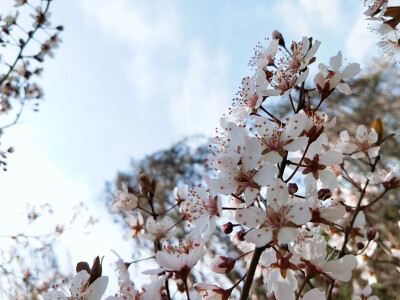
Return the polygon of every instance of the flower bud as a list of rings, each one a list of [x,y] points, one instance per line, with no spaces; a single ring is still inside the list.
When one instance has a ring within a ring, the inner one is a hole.
[[[282,35],[279,31],[275,30],[272,34],[272,38],[274,39],[278,39],[279,40],[278,44],[283,47],[285,48],[285,43],[284,39]]]
[[[374,227],[370,227],[369,229],[368,227],[367,233],[367,237],[368,241],[374,240],[376,236],[377,232],[377,229]]]
[[[332,193],[330,189],[323,188],[318,191],[318,199],[323,200],[324,200],[328,199],[332,197]]]
[[[241,230],[237,232],[237,237],[239,241],[243,241],[245,240],[244,237],[247,232],[245,230]]]
[[[377,118],[376,120],[375,118],[371,125],[371,128],[374,129],[378,136],[378,139],[377,144],[379,145],[383,138],[384,132],[384,124],[382,119],[381,118]]]
[[[225,234],[229,234],[232,233],[234,225],[233,227],[233,224],[230,222],[227,223],[222,226],[222,230]]]
[[[89,274],[90,272],[90,267],[88,263],[86,262],[79,262],[78,264],[77,262],[76,268],[76,272],[78,273],[83,270],[86,270]]]
[[[364,243],[360,242],[357,242],[356,246],[358,250],[360,250],[364,249],[365,246]]]
[[[218,256],[214,258],[211,263],[211,268],[213,272],[220,274],[226,274],[228,273],[234,268],[236,260],[230,257],[222,256]]]
[[[290,194],[293,194],[297,192],[298,191],[298,187],[296,183],[290,183],[288,186],[288,190]]]

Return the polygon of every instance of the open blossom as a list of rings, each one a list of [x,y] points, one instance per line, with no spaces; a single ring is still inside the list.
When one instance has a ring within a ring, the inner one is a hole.
[[[400,61],[400,38],[396,37],[393,37],[385,39],[377,43],[378,47],[380,47],[385,55],[389,58],[391,58],[396,61]]]
[[[144,222],[143,217],[139,212],[137,217],[131,214],[128,214],[128,215],[125,219],[128,224],[129,227],[124,236],[124,239],[127,240],[134,238],[137,238],[140,234],[144,233]]]
[[[298,286],[297,280],[295,276],[295,271],[291,270],[297,268],[290,260],[292,253],[285,257],[277,255],[275,251],[271,249],[266,249],[263,253],[260,258],[260,265],[262,266],[264,282],[267,286],[267,290],[272,293],[274,293],[276,300],[295,300],[295,291],[297,290]]]
[[[190,195],[185,202],[183,202],[180,208],[181,212],[185,217],[194,227],[190,233],[195,236],[199,235],[203,235],[203,240],[207,241],[212,233],[215,231],[216,225],[216,219],[221,216],[222,210],[222,203],[220,198],[210,188],[206,189],[202,187],[195,187],[190,190]],[[211,180],[208,176],[203,176],[209,187],[211,184]]]
[[[157,263],[167,271],[175,273],[183,278],[188,275],[190,271],[205,254],[205,248],[204,243],[201,237],[197,237],[187,236],[186,241],[180,241],[178,246],[164,246],[162,250],[156,253],[156,259]]]
[[[294,74],[299,72],[307,67],[312,59],[316,53],[321,43],[321,42],[317,40],[312,44],[309,38],[303,37],[301,42],[293,42],[291,48],[293,54],[284,58],[279,61],[280,66],[285,65],[288,70]]]
[[[235,217],[237,222],[252,229],[245,234],[245,240],[260,247],[265,245],[272,240],[277,240],[283,243],[288,243],[295,240],[297,235],[297,230],[296,225],[301,225],[307,223],[311,218],[311,214],[306,202],[295,199],[290,199],[288,190],[286,184],[279,179],[275,179],[271,184],[267,192],[266,197],[268,204],[266,211],[254,206],[247,208],[237,210]]]
[[[370,158],[376,157],[379,153],[380,147],[374,145],[378,140],[378,135],[375,130],[371,127],[369,134],[367,128],[363,125],[359,125],[356,132],[355,138],[350,138],[350,137],[347,131],[342,131],[340,134],[340,139],[336,147],[340,151],[346,154],[351,154],[352,159],[357,159],[365,157],[366,155]]]
[[[269,164],[263,164],[261,160],[261,144],[257,137],[249,137],[245,145],[243,145],[242,155],[232,152],[213,157],[209,161],[209,165],[220,171],[218,175],[218,179],[214,180],[213,184],[215,191],[225,195],[229,195],[234,192],[238,196],[244,193],[246,206],[252,204],[259,194],[259,189],[263,186],[267,186],[272,180],[277,172],[276,166]],[[242,165],[238,165],[240,161]]]
[[[326,224],[329,222],[334,222],[344,217],[346,212],[345,208],[338,199],[332,199],[320,200],[318,196],[317,186],[315,181],[307,181],[306,184],[306,199],[309,205],[310,209],[312,213],[312,217],[311,221],[318,224],[319,223]]]
[[[370,285],[368,285],[363,289],[361,289],[357,284],[354,288],[353,297],[352,295],[352,300],[380,300],[380,298],[374,295],[370,295],[372,294],[372,289]]]
[[[237,125],[236,123],[232,122],[225,117],[220,119],[220,123],[222,130],[217,130],[217,136],[211,139],[210,141],[214,146],[210,146],[213,153],[209,156],[211,159],[219,153],[223,153],[234,152],[240,154],[242,150],[243,146],[248,138],[245,128]]]
[[[138,204],[138,199],[134,194],[130,193],[129,193],[127,185],[124,183],[122,183],[122,190],[117,191],[115,194],[115,201],[112,206],[112,210],[114,211],[118,211],[127,210],[127,211],[136,209]]]
[[[266,73],[262,70],[258,70],[251,78],[247,77],[243,78],[242,83],[242,89],[239,93],[239,97],[234,99],[234,107],[230,113],[233,116],[237,123],[243,123],[250,114],[251,112],[256,111],[261,105],[265,95],[265,91],[268,87],[269,83],[266,78]]]
[[[291,250],[294,255],[294,259],[296,258],[307,265],[309,269],[317,273],[313,275],[320,274],[330,279],[335,279],[341,281],[347,282],[351,279],[352,271],[356,266],[357,262],[355,255],[346,255],[340,259],[332,260],[327,255],[327,244],[323,236],[319,235],[315,235],[311,238],[306,239],[295,245]]]
[[[263,93],[267,96],[276,96],[283,95],[284,97],[289,95],[292,89],[299,84],[305,81],[309,73],[309,69],[308,69],[299,75],[295,74],[288,70],[280,66],[275,72],[274,76],[272,78],[271,85],[274,89],[268,89]]]
[[[323,95],[327,92],[327,96],[338,86],[339,91],[345,94],[351,94],[351,90],[347,83],[343,79],[351,78],[355,76],[360,72],[360,68],[359,64],[355,63],[350,64],[342,70],[340,70],[342,66],[342,55],[340,50],[337,55],[332,57],[329,62],[329,67],[323,64],[319,64],[319,73],[315,76],[314,81],[316,85],[318,91]]]
[[[364,4],[367,8],[367,9],[364,13],[365,15],[370,16],[376,15],[378,12],[382,16],[385,12],[387,8],[388,2],[388,0],[364,0]]]
[[[270,66],[274,64],[275,56],[278,50],[279,39],[272,39],[269,46],[265,49],[262,47],[257,51],[255,59],[255,62],[259,70],[263,71],[267,66]]]
[[[102,276],[96,279],[93,283],[89,285],[89,281],[90,275],[86,270],[82,270],[74,276],[72,280],[69,288],[70,294],[68,294],[64,291],[57,291],[55,290],[45,294],[44,297],[45,300],[100,300],[104,293],[107,287],[108,283],[108,277]]]
[[[280,163],[286,154],[286,151],[297,151],[306,146],[307,141],[307,137],[299,137],[303,130],[305,125],[305,119],[303,115],[297,114],[289,118],[286,119],[284,124],[278,124],[269,120],[268,118],[260,117],[255,118],[255,127],[257,132],[256,136],[259,137],[262,143],[262,159],[269,163]]]
[[[304,178],[304,182],[306,183],[310,181],[316,180],[320,181],[323,186],[329,188],[336,188],[338,185],[337,179],[335,174],[329,167],[341,164],[343,160],[341,152],[330,150],[332,151],[327,151],[321,154],[322,150],[322,144],[316,140],[309,148],[302,163],[305,167],[301,167],[302,173],[306,175]],[[298,162],[300,159],[294,158],[291,160]]]

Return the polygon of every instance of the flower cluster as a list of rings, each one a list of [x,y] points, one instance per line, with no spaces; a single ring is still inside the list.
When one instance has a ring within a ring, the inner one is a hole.
[[[388,0],[364,0],[364,4],[367,8],[364,13],[372,23],[370,27],[372,31],[378,34],[382,38],[378,45],[386,55],[390,58],[394,59],[395,61],[399,61],[400,57],[400,32],[398,26],[400,22],[400,6],[389,6]]]
[[[351,91],[348,81],[360,72],[360,66],[355,63],[345,65],[340,51],[329,60],[329,66],[321,63],[312,70],[320,42],[306,36],[287,47],[282,35],[275,30],[266,47],[259,45],[250,63],[255,73],[243,79],[241,88],[228,115],[221,118],[217,136],[212,139],[206,165],[214,171],[214,176],[204,175],[204,184],[189,188],[186,184],[176,188],[174,192],[174,205],[162,210],[156,204],[158,183],[143,172],[140,176],[138,190],[123,184],[115,194],[114,211],[121,211],[125,214],[128,227],[127,239],[145,237],[153,242],[152,258],[159,267],[155,269],[145,270],[144,274],[153,276],[153,282],[139,291],[130,279],[127,269],[128,264],[119,259],[117,265],[120,291],[108,299],[171,299],[174,292],[180,292],[189,299],[228,299],[234,296],[240,285],[240,299],[247,299],[256,276],[262,277],[265,284],[264,291],[279,300],[316,299],[331,299],[340,284],[352,281],[354,272],[370,272],[369,267],[360,257],[372,254],[376,248],[377,229],[368,225],[367,219],[371,208],[391,191],[400,187],[400,176],[380,163],[382,147],[385,141],[382,121],[377,120],[371,128],[361,124],[354,133],[350,129],[333,138],[328,134],[336,120],[322,111],[323,104],[334,91],[349,95]],[[227,252],[211,260],[209,267],[216,274],[227,274],[235,269],[240,275],[229,288],[223,288],[220,283],[192,283],[200,277],[193,271],[199,263],[204,268],[210,255],[207,247],[215,236],[217,225],[223,222],[222,232],[231,236],[232,243],[240,255],[232,258]],[[272,97],[277,97],[291,109],[285,116],[274,116],[267,104]],[[385,1],[375,2],[366,11],[371,15],[385,10]],[[354,290],[354,299],[369,297],[372,290],[358,286]],[[95,288],[95,281],[85,286],[85,293]],[[184,232],[175,231],[179,223],[185,223]],[[93,299],[78,289],[82,299]],[[98,293],[103,294],[103,288],[98,287]],[[47,299],[55,299],[52,294],[48,294]],[[310,81],[309,74],[316,74]],[[171,281],[176,283],[172,288]]]
[[[39,85],[34,81],[43,71],[41,65],[47,56],[54,57],[54,49],[58,48],[61,41],[58,34],[63,30],[63,26],[51,27],[49,21],[50,15],[49,11],[51,0],[41,1],[31,0],[29,4],[27,0],[15,0],[15,11],[11,12],[6,16],[0,16],[0,45],[4,50],[4,54],[0,55],[0,137],[5,130],[18,122],[24,107],[28,106],[38,112],[40,101],[43,97],[43,92]],[[7,154],[13,152],[13,148],[9,146],[8,150],[0,150],[0,167],[7,171],[7,162],[5,161]],[[31,13],[27,16],[33,20],[33,24],[27,27],[22,20],[23,15],[31,10]],[[47,39],[42,37],[47,35]],[[35,3],[39,6],[34,7]]]

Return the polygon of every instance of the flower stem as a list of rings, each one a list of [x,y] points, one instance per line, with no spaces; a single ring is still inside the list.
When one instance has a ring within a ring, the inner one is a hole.
[[[252,285],[256,268],[257,268],[258,262],[263,252],[269,245],[269,244],[265,245],[265,246],[258,248],[255,249],[250,264],[243,286],[242,291],[240,296],[240,300],[247,300],[249,295],[250,289]]]

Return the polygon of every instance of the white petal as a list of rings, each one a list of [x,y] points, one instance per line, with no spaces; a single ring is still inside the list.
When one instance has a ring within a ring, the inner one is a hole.
[[[91,284],[86,292],[87,296],[88,294],[90,296],[86,299],[89,300],[100,300],[104,293],[107,287],[108,283],[108,277],[106,276],[102,276],[98,278]]]
[[[266,154],[262,156],[262,160],[268,164],[272,164],[279,163],[283,160],[283,157],[276,151],[271,151]]]
[[[351,278],[352,274],[352,270],[356,267],[357,263],[357,261],[354,255],[346,255],[340,259],[327,262],[322,268],[323,271],[331,273],[331,274],[333,278],[341,281],[348,282]]]
[[[368,132],[367,128],[363,125],[359,125],[357,128],[356,133],[356,138],[359,142],[363,142],[367,140],[368,136]]]
[[[280,241],[282,243],[287,244],[296,240],[298,231],[296,228],[288,227],[284,227],[280,229],[278,235],[278,241]]]
[[[237,210],[235,216],[236,221],[244,226],[251,228],[255,228],[262,223],[263,223],[266,217],[265,212],[261,209],[257,207],[253,206],[252,207],[240,209]]]
[[[87,282],[90,276],[88,272],[85,270],[83,270],[81,271],[75,275],[71,282],[71,292],[74,296],[74,294],[80,295],[83,287]]]
[[[302,201],[304,202],[299,202],[294,204],[287,215],[288,219],[297,225],[301,225],[307,223],[312,218],[311,213],[307,201]]]
[[[262,166],[262,168],[257,172],[253,178],[254,182],[255,182],[261,186],[266,186],[270,184],[274,179],[277,173],[277,169],[276,165],[269,164],[265,164],[267,165]]]
[[[334,71],[338,71],[342,64],[342,55],[340,50],[337,55],[330,58],[329,64],[333,72]]]
[[[269,202],[267,203],[276,210],[278,206],[282,206],[287,204],[289,199],[289,194],[286,183],[285,184],[282,180],[275,178],[272,182],[268,190],[266,196],[266,200]]]
[[[295,85],[299,84],[305,81],[307,78],[309,74],[309,69],[306,70],[306,71],[299,75],[295,83]]]
[[[361,71],[360,66],[358,63],[352,63],[345,67],[343,71],[341,72],[342,78],[350,78],[354,77]]]
[[[372,158],[378,156],[380,150],[380,146],[374,146],[376,147],[372,147],[368,149],[368,154],[370,158]]]
[[[331,188],[336,188],[338,185],[337,179],[335,173],[334,175],[333,171],[325,169],[325,170],[320,171],[318,172],[319,178],[324,187]]]
[[[339,83],[338,86],[339,91],[344,94],[346,95],[350,95],[351,94],[351,90],[348,84],[346,83]]]
[[[68,300],[68,299],[64,292],[56,291],[51,291],[43,295],[43,298],[46,300]]]
[[[318,288],[314,288],[309,291],[303,296],[302,300],[326,300],[325,292],[320,291]]]
[[[269,89],[267,90],[263,90],[261,91],[263,95],[268,96],[277,96],[281,95],[282,91],[281,90],[273,89]]]
[[[329,221],[334,222],[340,219],[344,216],[346,211],[344,206],[338,203],[337,204],[331,207],[320,207],[321,217]]]
[[[308,140],[308,138],[306,137],[299,137],[291,143],[284,146],[283,149],[287,150],[288,151],[294,152],[305,148],[307,144]]]
[[[256,245],[256,247],[260,247],[264,246],[269,242],[271,241],[272,237],[272,230],[269,228],[264,228],[260,229],[256,229],[252,230],[245,235],[245,240]]]
[[[247,139],[242,155],[242,167],[244,171],[252,170],[257,168],[258,167],[261,156],[261,145],[259,139],[255,137]]]
[[[245,203],[246,205],[250,205],[256,200],[259,193],[259,190],[256,188],[251,187],[247,187],[244,192],[245,199]]]
[[[342,155],[340,152],[336,151],[326,151],[321,157],[319,161],[319,162],[321,165],[330,166],[341,164],[343,161]]]

